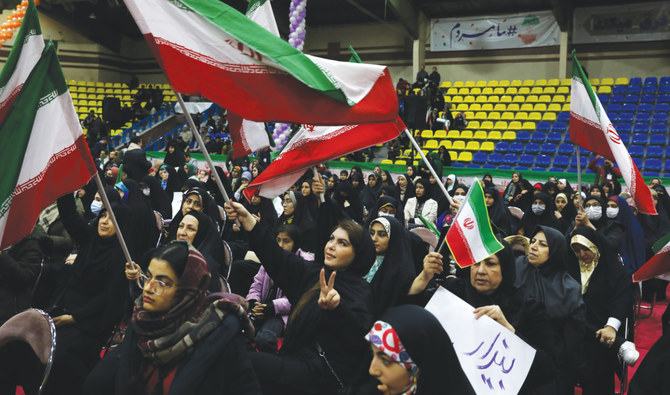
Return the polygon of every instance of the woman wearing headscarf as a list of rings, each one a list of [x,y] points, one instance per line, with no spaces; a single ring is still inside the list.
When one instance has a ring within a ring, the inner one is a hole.
[[[590,186],[590,195],[599,197],[604,201],[608,198],[604,190],[601,185],[595,184]]]
[[[138,182],[132,179],[128,178],[114,186],[122,192],[121,200],[131,209],[131,225],[135,232],[135,237],[134,244],[138,253],[142,254],[149,249],[155,247],[158,241],[160,233],[163,229],[158,229],[156,220],[151,203],[144,196]]]
[[[195,187],[188,190],[183,194],[181,210],[174,215],[169,227],[168,228],[168,240],[175,240],[177,231],[180,223],[185,214],[192,210],[196,211],[200,211],[204,213],[208,216],[218,225],[220,220],[220,214],[215,202],[203,188]]]
[[[509,204],[522,192],[520,183],[523,178],[520,172],[514,172],[511,181],[507,186],[503,194],[503,198],[505,202]]]
[[[618,364],[617,355],[628,365],[633,366],[639,357],[634,344],[624,338],[626,318],[631,316],[633,303],[631,276],[627,274],[622,264],[612,250],[595,229],[583,226],[574,230],[570,236],[570,245],[573,252],[568,268],[569,274],[580,283],[582,296],[586,306],[586,329],[584,345],[585,364],[578,372],[579,380],[582,386],[582,393],[586,395],[593,394],[614,393],[614,373]]]
[[[156,250],[152,255],[147,274],[138,274],[143,287],[143,294],[136,299],[131,319],[122,344],[104,357],[88,378],[84,388],[86,393],[109,394],[208,394],[216,393],[256,394],[261,392],[242,339],[244,335],[252,336],[254,330],[247,316],[247,302],[239,296],[232,294],[217,294],[206,296],[211,277],[204,258],[194,247],[182,242],[175,242]]]
[[[182,149],[174,139],[168,142],[166,149],[166,154],[163,163],[173,168],[179,168],[183,167],[186,162],[184,157],[184,153]]]
[[[164,164],[159,167],[158,172],[155,177],[156,177],[160,184],[162,189],[169,195],[180,190],[183,180],[179,180],[178,175],[174,168]]]
[[[453,174],[449,174],[445,182],[445,187],[447,190],[447,192],[451,192],[451,191],[457,183],[456,176]]]
[[[625,199],[619,196],[612,196],[607,201],[607,205],[606,214],[608,219],[616,221],[622,225],[623,231],[620,249],[620,254],[626,270],[631,276],[641,267],[646,263],[645,254],[644,234],[641,226]]]
[[[532,206],[529,211],[525,212],[519,224],[518,230],[518,234],[523,235],[530,233],[539,225],[549,226],[555,229],[559,229],[559,224],[555,214],[555,206],[552,198],[548,194],[542,193],[534,194]]]
[[[388,309],[374,324],[365,338],[369,342],[373,352],[373,358],[368,372],[381,383],[377,388],[380,392],[393,395],[413,395],[449,393],[460,394],[475,394],[461,367],[451,341],[438,320],[429,312],[421,307],[410,305],[403,305]],[[387,339],[393,339],[395,343],[389,344]]]
[[[392,186],[394,185],[392,176],[388,170],[382,170],[381,175],[380,173],[381,181],[381,185],[384,186]]]
[[[590,195],[584,201],[584,206],[585,210],[578,212],[575,218],[575,229],[581,227],[589,227],[595,229],[603,240],[614,254],[619,253],[621,248],[623,233],[623,225],[615,220],[610,220],[606,214],[606,205],[605,200],[597,196]]]
[[[372,323],[370,286],[362,277],[369,271],[374,259],[374,247],[370,238],[362,227],[349,220],[342,221],[329,231],[327,238],[319,239],[319,247],[314,262],[309,262],[282,249],[272,239],[272,234],[262,226],[257,226],[255,219],[240,204],[233,203],[226,207],[231,219],[238,219],[249,235],[251,247],[272,279],[284,290],[293,308],[287,327],[286,335],[279,356],[260,353],[250,354],[265,394],[278,393],[332,393],[345,390],[354,384],[355,378],[362,377],[365,367],[360,364],[368,351],[363,337]],[[319,221],[333,214],[322,210],[333,210],[327,204],[320,207]],[[327,229],[319,225],[318,229],[326,235]]]
[[[377,201],[376,205],[367,215],[365,226],[369,228],[372,221],[380,217],[385,216],[393,217],[401,223],[404,228],[405,221],[403,208],[393,196],[381,196]]]
[[[308,208],[312,217],[315,217],[319,206],[319,197],[315,195],[312,191],[312,180],[309,176],[305,176],[299,183],[300,191],[303,197],[303,202]]]
[[[398,192],[399,199],[403,206],[405,205],[408,199],[415,196],[415,190],[413,182],[410,179],[408,175],[400,174],[397,179],[396,184],[396,188]]]
[[[512,218],[513,218],[509,210],[497,188],[487,188],[484,190],[485,200],[491,225],[494,233],[499,234],[504,238],[513,234],[512,229],[513,229]]]
[[[284,194],[282,202],[283,211],[276,223],[280,225],[293,224],[299,228],[301,237],[301,243],[300,248],[306,251],[314,252],[314,238],[315,223],[314,219],[308,207],[304,202],[304,198],[300,192],[290,191]]]
[[[359,197],[360,195],[354,191],[354,189],[349,181],[347,180],[338,183],[333,194],[333,199],[337,202],[337,206],[349,216],[353,220],[358,223],[361,223],[364,215],[364,207]]]
[[[438,203],[434,200],[429,198],[426,191],[427,191],[429,182],[422,179],[418,179],[415,184],[415,192],[416,196],[408,199],[404,209],[404,215],[410,227],[421,226],[425,226],[419,216],[421,216],[430,223],[435,224],[437,219]]]
[[[534,199],[534,191],[533,187],[529,181],[525,179],[521,179],[518,183],[517,192],[513,199],[509,204],[509,206],[519,207],[524,213],[530,210],[532,203]]]
[[[212,174],[209,178],[205,184],[205,188],[213,197],[217,205],[223,207],[225,200],[223,196],[220,191],[216,182],[216,177],[218,177],[221,181],[225,191],[229,198],[234,196],[232,187],[228,178],[223,169],[219,166],[215,166],[216,174],[212,173]]]
[[[554,215],[558,221],[558,229],[564,234],[570,229],[574,227],[574,220],[577,213],[575,206],[571,203],[571,199],[563,192],[558,192],[554,200],[556,208]]]
[[[375,173],[371,173],[368,177],[368,182],[361,194],[361,199],[365,207],[369,211],[373,208],[376,203],[378,196],[382,186],[379,180],[379,176]]]
[[[522,256],[516,259],[516,275],[515,286],[524,292],[528,296],[545,305],[548,317],[554,329],[553,354],[557,369],[553,382],[539,390],[539,393],[573,394],[576,383],[575,370],[582,360],[582,353],[585,319],[585,306],[581,296],[581,286],[567,272],[568,249],[566,240],[562,233],[553,228],[545,226],[537,226],[531,234],[528,256]]]
[[[358,199],[362,199],[362,195],[365,187],[363,176],[361,173],[354,173],[348,178],[351,183],[353,189],[355,194],[360,198]]]
[[[420,174],[417,171],[416,166],[410,164],[407,168],[407,175],[409,180],[413,183],[420,178],[421,178]]]
[[[257,219],[265,226],[268,226],[270,230],[275,228],[278,218],[274,205],[270,199],[259,196],[259,190],[257,190],[255,194],[251,196],[251,201],[247,202],[245,198],[242,203],[250,213],[258,217]]]
[[[547,194],[553,199],[554,199],[558,191],[556,182],[548,181],[543,185],[542,191]]]
[[[327,183],[326,198],[334,199],[335,197],[335,190],[336,188],[339,184],[341,182],[338,177],[334,175],[330,175],[328,178]]]
[[[150,204],[153,210],[159,212],[164,219],[172,219],[172,205],[171,207],[172,196],[168,196],[161,187],[159,182],[153,175],[145,175],[140,183],[140,187],[145,198]]]

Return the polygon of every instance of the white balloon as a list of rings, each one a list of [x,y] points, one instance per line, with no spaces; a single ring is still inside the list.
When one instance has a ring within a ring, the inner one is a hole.
[[[291,16],[289,20],[291,24],[295,22],[296,18],[293,16]]]

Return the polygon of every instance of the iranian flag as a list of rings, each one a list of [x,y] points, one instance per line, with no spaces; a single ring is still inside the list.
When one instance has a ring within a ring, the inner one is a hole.
[[[633,282],[640,282],[654,278],[660,278],[666,280],[670,280],[670,232],[660,239],[652,246],[652,250],[655,254],[652,258],[634,273],[633,278]]]
[[[469,191],[446,236],[446,242],[456,262],[461,268],[465,268],[483,260],[504,248],[493,233],[485,201],[484,193],[480,183],[476,179]]]
[[[187,94],[199,94],[249,120],[306,123],[314,125],[332,125],[391,122],[397,118],[398,102],[388,69],[383,66],[334,61],[304,54],[250,19],[218,0],[124,0],[128,8],[175,90]]]
[[[9,110],[29,75],[39,60],[44,48],[44,42],[36,8],[34,2],[30,0],[28,5],[20,28],[15,38],[14,44],[0,75],[0,124],[4,120]]]
[[[262,197],[273,198],[284,192],[301,177],[306,170],[321,163],[332,160],[367,147],[395,139],[406,127],[398,117],[395,122],[389,122],[381,124],[370,124],[321,127],[310,125],[304,125],[287,144],[279,156],[256,178],[245,188],[244,195],[249,201],[257,190]]]
[[[0,155],[3,159],[3,176],[0,180],[0,250],[10,246],[30,233],[40,212],[59,197],[84,185],[96,174],[96,169],[89,151],[52,42],[48,42],[41,57],[28,77],[0,128]]]
[[[619,168],[639,211],[645,214],[657,215],[649,187],[645,183],[643,178],[621,140],[589,82],[573,50],[573,64],[570,119],[570,139],[575,143],[595,153],[615,162]]]

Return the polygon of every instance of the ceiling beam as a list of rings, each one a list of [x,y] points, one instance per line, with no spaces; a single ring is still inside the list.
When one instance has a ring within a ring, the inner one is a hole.
[[[410,0],[388,0],[388,6],[398,19],[403,27],[414,40],[418,39],[420,34],[419,17],[419,11]]]

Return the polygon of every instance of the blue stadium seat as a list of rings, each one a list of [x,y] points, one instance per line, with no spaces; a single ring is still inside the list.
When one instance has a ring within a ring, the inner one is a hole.
[[[652,120],[654,122],[662,122],[667,123],[668,121],[668,113],[666,112],[658,112],[654,114]]]
[[[535,164],[538,166],[549,166],[551,163],[551,157],[547,155],[539,155],[536,157]]]
[[[561,121],[562,122],[557,121],[556,123],[555,121],[552,127],[552,131],[563,132],[565,132],[567,129],[567,125],[566,123]]]
[[[635,144],[639,144],[646,145],[648,142],[648,137],[646,134],[640,133],[634,133],[632,137],[632,143]]]
[[[650,128],[648,123],[635,123],[634,125],[633,132],[636,133],[649,133]]]
[[[646,85],[642,88],[641,93],[644,94],[656,94],[657,89],[655,85]]]
[[[621,111],[628,112],[633,112],[633,113],[637,111],[637,105],[634,103],[624,103],[622,106]]]
[[[474,163],[482,164],[487,162],[487,154],[484,152],[480,152],[475,152],[473,156],[472,161]]]
[[[618,112],[622,110],[622,105],[618,103],[611,103],[606,106],[606,109],[609,113],[609,111],[614,112]]]
[[[497,167],[499,168],[497,169],[504,170],[512,170],[512,167],[509,165],[501,165]]]
[[[564,168],[568,166],[569,162],[569,157],[565,155],[556,155],[554,159],[553,165],[557,167],[562,167]]]
[[[645,165],[645,169],[648,170],[655,170],[657,171],[662,169],[662,161],[659,159],[653,158],[651,158],[646,160]]]
[[[504,153],[508,152],[509,150],[509,143],[505,142],[498,142],[495,147],[495,152]]]
[[[642,157],[644,154],[644,147],[640,145],[631,145],[628,150],[630,155],[634,157]]]
[[[651,114],[648,112],[639,112],[639,110],[635,117],[636,122],[650,122],[651,118]]]
[[[670,76],[664,76],[660,78],[660,84],[665,85],[670,84]]]
[[[537,143],[541,143],[545,141],[546,139],[546,133],[542,132],[533,132],[533,133],[531,136],[531,141]]]
[[[661,94],[670,93],[670,85],[660,85],[658,89],[658,93]]]
[[[669,112],[670,110],[670,104],[666,103],[657,103],[655,106],[654,110],[657,112]]]
[[[553,155],[556,151],[556,145],[553,143],[543,143],[541,147],[540,152],[543,154]]]
[[[466,166],[462,163],[456,162],[452,164],[452,167],[460,168],[464,168]]]
[[[660,173],[659,172],[651,171],[645,171],[644,173],[643,171],[643,176],[646,177],[660,177]]]
[[[528,171],[530,167],[526,166],[519,165],[514,167],[514,170],[519,171]]]
[[[644,81],[644,84],[647,85],[647,84],[656,85],[658,84],[658,80],[657,77],[646,77]]]
[[[629,84],[632,85],[642,85],[642,79],[639,77],[632,77],[631,79],[630,77]]]
[[[656,134],[652,134],[650,137],[649,144],[654,145],[665,145],[667,141],[665,134],[657,133]]]
[[[586,169],[584,172],[586,174],[595,174],[594,172],[587,168]]]
[[[558,153],[561,154],[565,154],[569,155],[573,154],[574,150],[574,147],[572,143],[563,143],[558,146]]]
[[[616,122],[620,120],[620,118],[619,113],[613,112],[606,112],[607,116],[611,122]]]
[[[487,163],[482,166],[482,169],[496,169],[496,165],[491,164]]]
[[[532,155],[526,154],[520,155],[518,163],[521,165],[525,166],[529,166],[533,165],[534,161],[535,161],[535,157]]]
[[[505,154],[503,158],[503,163],[509,165],[515,165],[518,161],[518,156],[515,154],[510,154]]]
[[[629,133],[632,131],[632,127],[631,123],[627,122],[618,122],[616,126],[616,130],[619,132],[625,132]]]
[[[474,168],[479,169],[480,167],[480,165],[475,163],[470,163],[465,166],[467,168]]]
[[[656,146],[652,145],[647,147],[647,157],[662,157],[663,155],[663,148],[659,146]]]
[[[651,112],[653,111],[653,107],[652,104],[648,103],[641,103],[638,108],[637,111],[646,112]]]
[[[487,163],[491,164],[496,165],[502,164],[503,156],[503,154],[502,153],[494,152],[490,154],[488,158]]]
[[[622,95],[612,95],[609,99],[610,102],[615,103],[623,103],[624,101],[624,96]],[[602,95],[598,95],[599,97]],[[602,99],[601,102],[602,104]]]
[[[550,167],[548,170],[548,171],[553,173],[558,172],[564,172],[564,170],[563,168],[555,167]]]
[[[540,150],[540,144],[536,143],[527,143],[525,149],[525,153],[530,154],[539,154]]]
[[[658,132],[663,133],[667,133],[668,129],[666,125],[663,123],[653,123],[651,126],[651,132],[654,133]]]
[[[543,131],[547,132],[551,130],[551,122],[547,121],[539,121],[536,127],[537,132],[538,131]]]
[[[560,143],[562,140],[562,134],[559,132],[549,132],[547,135],[547,142],[556,143]]]
[[[520,142],[512,142],[511,144],[510,142],[509,150],[507,150],[511,153],[522,153],[524,150],[524,144]]]
[[[536,167],[538,166],[531,168],[531,171],[547,171],[546,167]]]
[[[642,159],[634,156],[633,161],[638,169],[641,169],[643,164]]]
[[[630,85],[626,87],[625,93],[630,94],[640,94],[642,89],[640,85]]]
[[[632,122],[634,119],[634,114],[631,112],[621,112],[620,114],[619,112],[618,120],[622,122]]]
[[[670,103],[670,94],[660,94],[657,99],[657,103]]]
[[[588,163],[587,157],[585,156],[581,156],[580,154],[580,164],[583,169]],[[570,161],[570,166],[575,167],[577,166],[577,156],[573,156]]]
[[[630,143],[630,134],[626,133],[618,133],[620,138],[622,142],[622,143],[626,145]]]
[[[626,94],[627,88],[627,86],[621,85],[614,85],[612,88],[612,93],[615,94]]]
[[[518,131],[516,136],[516,140],[519,141],[524,142],[528,142],[530,139],[530,132],[526,131]]]
[[[569,173],[578,173],[578,169],[575,167],[570,167],[572,168],[568,168],[567,171]]]
[[[570,118],[570,113],[568,112],[560,112],[557,116],[557,121],[568,122]]]
[[[670,159],[666,159],[664,166],[664,168],[666,171],[670,171]]]
[[[610,102],[610,98],[608,94],[598,94],[597,96],[599,100],[602,104],[608,103]],[[620,98],[623,99],[623,97]]]
[[[639,100],[639,101],[643,103],[653,103],[657,100],[656,99],[655,95],[651,94],[643,94]]]

